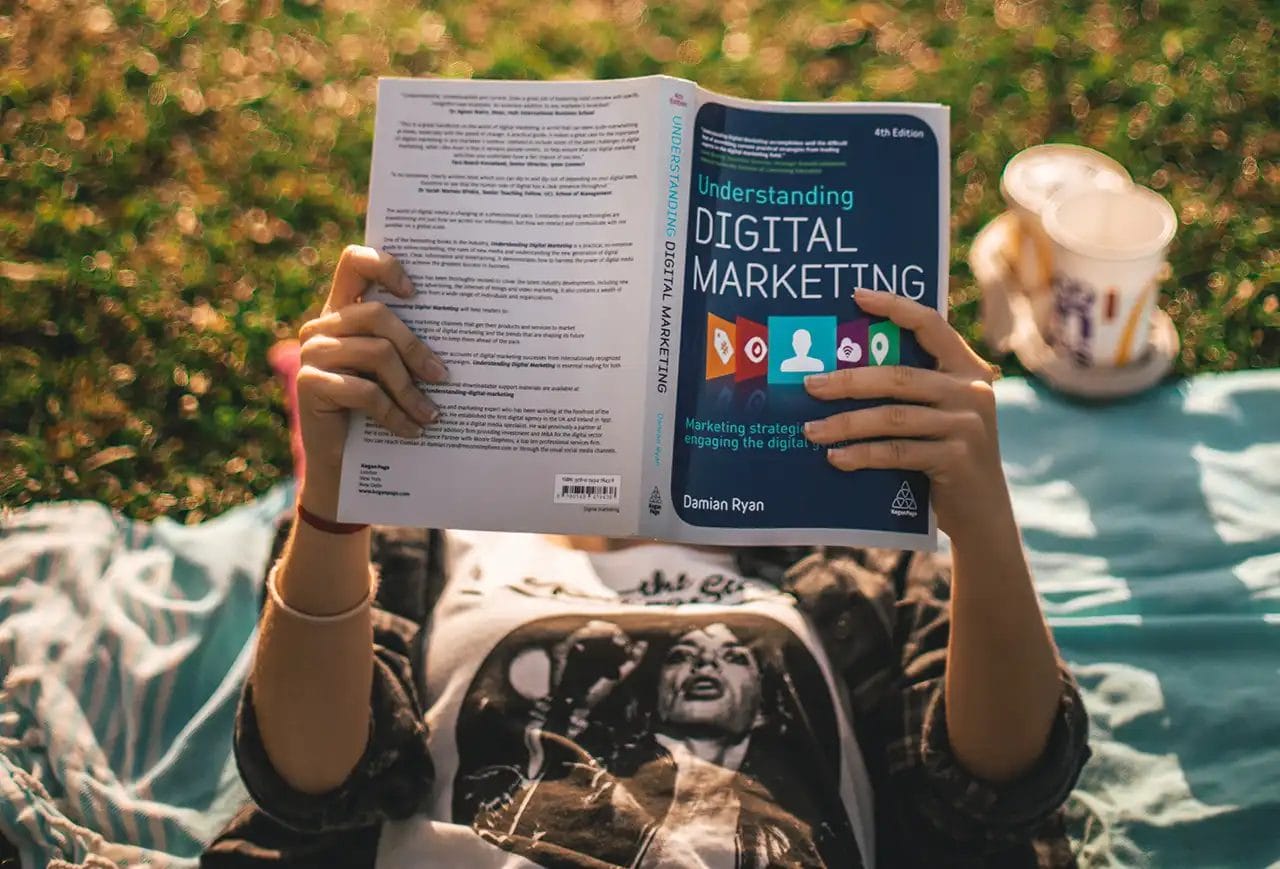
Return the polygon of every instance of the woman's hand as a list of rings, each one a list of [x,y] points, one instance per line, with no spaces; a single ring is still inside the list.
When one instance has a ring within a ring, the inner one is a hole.
[[[804,383],[809,393],[818,399],[883,398],[906,402],[840,413],[807,423],[804,434],[814,443],[827,444],[872,438],[888,439],[829,448],[828,461],[841,470],[868,468],[898,468],[924,471],[931,480],[932,502],[941,528],[952,537],[979,529],[977,524],[1012,517],[999,452],[994,395],[991,384],[999,374],[975,352],[936,310],[891,293],[858,290],[854,298],[865,313],[884,317],[913,332],[922,347],[939,361],[937,371],[904,366],[860,367],[809,376]]]
[[[302,494],[308,509],[330,519],[334,518],[339,475],[350,410],[362,411],[395,434],[407,438],[417,437],[425,426],[435,422],[439,412],[414,381],[441,382],[448,376],[443,362],[383,303],[361,301],[362,294],[375,283],[398,296],[408,297],[415,293],[411,282],[396,258],[372,248],[350,245],[342,253],[321,315],[305,323],[300,332],[302,365],[297,378],[299,416],[307,469]]]

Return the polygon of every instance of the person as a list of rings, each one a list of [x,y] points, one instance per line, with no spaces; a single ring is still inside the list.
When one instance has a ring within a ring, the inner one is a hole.
[[[1001,469],[990,367],[937,312],[893,294],[857,292],[861,309],[910,330],[938,363],[936,371],[895,366],[852,368],[810,376],[803,387],[816,399],[885,398],[900,402],[815,418],[804,431],[837,469],[912,468],[928,474],[939,527],[950,537],[950,557],[845,547],[725,549],[591,538],[452,531],[427,535],[440,579],[420,627],[372,605],[378,576],[370,556],[381,532],[335,521],[347,414],[361,410],[396,434],[413,438],[440,415],[420,386],[447,379],[445,364],[384,305],[361,298],[373,283],[408,298],[415,288],[393,256],[352,246],[343,253],[321,314],[303,326],[297,405],[307,466],[288,543],[270,572],[252,673],[241,698],[235,736],[238,769],[253,800],[201,856],[205,867],[742,867],[1073,867],[1061,808],[1089,754],[1082,700],[1040,610]]]

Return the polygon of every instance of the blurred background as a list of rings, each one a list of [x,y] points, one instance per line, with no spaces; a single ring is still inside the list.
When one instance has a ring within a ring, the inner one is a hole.
[[[1117,0],[1086,2],[944,0],[848,3],[825,0],[696,0],[661,5],[632,0],[462,0],[422,6],[384,0],[295,0],[95,3],[82,0],[28,0],[0,5],[0,505],[13,506],[54,499],[94,498],[143,520],[162,514],[195,523],[265,491],[290,472],[283,399],[265,360],[269,346],[292,333],[321,297],[341,246],[362,239],[376,77],[383,75],[590,80],[661,72],[695,79],[708,88],[758,99],[939,101],[952,107],[952,318],[979,345],[976,287],[965,261],[976,231],[1003,209],[997,185],[1004,164],[1017,150],[1046,141],[1082,143],[1107,153],[1171,201],[1181,221],[1161,302],[1182,333],[1179,374],[1280,365],[1279,258],[1274,223],[1280,216],[1280,65],[1272,0]]]

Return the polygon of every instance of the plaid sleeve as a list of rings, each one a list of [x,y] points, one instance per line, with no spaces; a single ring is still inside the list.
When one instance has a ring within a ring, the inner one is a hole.
[[[333,791],[313,796],[293,789],[275,771],[265,751],[257,724],[250,685],[246,684],[239,707],[235,732],[235,754],[241,777],[258,807],[266,814],[289,828],[310,833],[353,829],[373,825],[385,819],[403,819],[417,812],[425,804],[434,773],[427,747],[427,733],[412,674],[411,650],[418,627],[408,620],[375,608],[373,612],[374,644],[374,675],[372,684],[370,733],[365,752],[345,782]]]
[[[952,752],[946,728],[944,680],[950,623],[949,570],[934,557],[921,554],[913,558],[907,577],[906,593],[897,608],[901,661],[901,731],[888,743],[889,772],[898,801],[906,801],[931,829],[919,831],[926,838],[937,837],[950,850],[958,846],[976,856],[1000,853],[1038,839],[1061,818],[1054,818],[1074,786],[1090,753],[1087,743],[1087,717],[1074,678],[1064,664],[1059,663],[1060,702],[1046,748],[1034,767],[1014,781],[996,784],[974,777],[961,766]],[[1074,860],[1040,854],[1040,865],[1074,865]]]

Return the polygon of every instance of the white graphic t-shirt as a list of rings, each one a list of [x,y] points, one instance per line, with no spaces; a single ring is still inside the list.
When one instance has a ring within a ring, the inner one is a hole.
[[[874,866],[872,796],[843,693],[814,634],[790,595],[736,572],[731,555],[651,543],[606,553],[581,553],[536,535],[449,532],[449,582],[435,608],[425,646],[426,716],[436,777],[429,814],[384,825],[379,842],[378,869],[561,867],[636,867],[640,869],[745,869]]]

